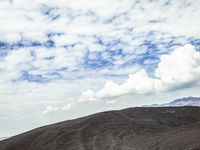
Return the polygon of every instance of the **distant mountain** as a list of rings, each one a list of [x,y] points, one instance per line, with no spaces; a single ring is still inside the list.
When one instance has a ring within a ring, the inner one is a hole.
[[[7,139],[9,137],[0,137],[0,141]]]
[[[122,110],[105,112],[95,114],[81,118],[67,121],[42,127],[10,138],[2,141],[0,141],[0,150],[200,150],[200,107],[186,106],[184,107],[147,107],[130,108]]]
[[[176,99],[168,103],[159,104],[155,104],[149,106],[151,107],[164,107],[171,106],[169,107],[178,106],[200,106],[200,98],[196,97],[188,97],[186,98]]]

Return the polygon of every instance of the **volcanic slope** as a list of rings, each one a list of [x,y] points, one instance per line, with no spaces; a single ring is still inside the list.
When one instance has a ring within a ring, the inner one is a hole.
[[[104,112],[73,120],[58,123],[38,128],[2,141],[0,141],[0,150],[200,150],[200,107],[173,107],[151,108],[131,108],[115,111]]]

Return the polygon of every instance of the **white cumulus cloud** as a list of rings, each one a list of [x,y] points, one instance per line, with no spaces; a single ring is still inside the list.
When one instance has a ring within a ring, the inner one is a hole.
[[[193,45],[187,44],[183,46],[176,49],[170,54],[165,54],[160,57],[160,62],[157,67],[155,71],[155,77],[150,77],[143,68],[135,73],[129,75],[128,79],[122,84],[118,84],[112,81],[107,81],[102,89],[96,92],[89,90],[85,91],[80,97],[79,101],[94,101],[100,99],[104,99],[112,97],[119,96],[126,94],[143,94],[155,92],[162,92],[172,90],[176,90],[189,87],[192,85],[197,84],[200,78],[200,52],[196,51]]]

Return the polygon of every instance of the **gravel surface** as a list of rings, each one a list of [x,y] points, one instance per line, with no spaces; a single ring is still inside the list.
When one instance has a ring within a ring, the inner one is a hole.
[[[153,108],[130,108],[122,110],[105,112],[95,114],[85,117],[73,120],[71,120],[38,128],[33,130],[2,141],[0,141],[0,150],[200,150],[200,107],[175,107]]]

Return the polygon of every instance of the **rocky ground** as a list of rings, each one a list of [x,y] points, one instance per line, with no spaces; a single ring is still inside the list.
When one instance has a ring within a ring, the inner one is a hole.
[[[200,150],[200,107],[174,107],[152,108],[129,108],[124,110],[104,112],[73,120],[63,122],[42,127],[14,137],[1,141],[0,142],[0,150]]]

